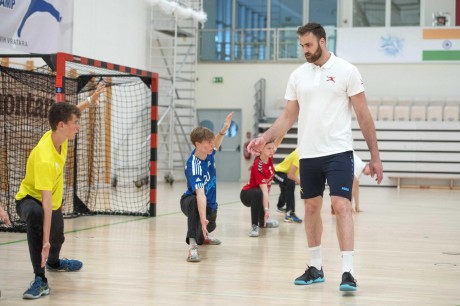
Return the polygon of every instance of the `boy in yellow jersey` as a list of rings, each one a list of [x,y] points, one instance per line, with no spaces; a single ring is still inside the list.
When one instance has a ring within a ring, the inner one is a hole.
[[[303,221],[295,215],[295,197],[294,193],[296,184],[300,184],[299,173],[299,161],[298,150],[297,148],[292,152],[279,164],[275,168],[275,172],[274,181],[278,183],[280,187],[281,192],[278,200],[277,209],[280,212],[284,212],[283,208],[286,203],[285,216],[284,221],[290,223],[300,223]]]
[[[23,299],[35,299],[48,294],[50,290],[45,274],[45,266],[48,271],[77,271],[81,269],[82,261],[67,259],[59,259],[60,250],[64,241],[64,225],[61,205],[63,197],[64,175],[64,169],[67,153],[69,139],[74,139],[79,130],[80,125],[79,120],[81,112],[93,103],[98,103],[100,95],[104,89],[104,84],[100,83],[94,93],[83,102],[76,105],[65,102],[54,103],[50,106],[48,117],[51,130],[45,133],[28,157],[25,176],[16,195],[16,208],[18,215],[27,223],[27,237],[31,261],[34,270],[35,278],[30,287],[23,294]]]

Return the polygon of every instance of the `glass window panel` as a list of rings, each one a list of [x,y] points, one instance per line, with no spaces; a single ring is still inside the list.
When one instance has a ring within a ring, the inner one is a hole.
[[[231,60],[231,39],[232,33],[231,29],[232,23],[232,0],[203,0],[203,8],[207,14],[206,31],[201,33],[200,40],[200,59],[211,60],[220,60],[227,61]]]
[[[385,26],[385,0],[353,0],[353,27],[381,27]]]
[[[271,0],[271,9],[270,24],[271,28],[278,28],[297,27],[303,24],[303,1],[295,0]]]
[[[324,26],[337,26],[337,0],[310,0],[309,11],[309,17],[308,22],[316,22],[321,24]]]
[[[391,26],[420,26],[420,0],[391,0]]]
[[[236,28],[253,28],[258,27],[263,28],[267,27],[266,20],[267,22],[267,0],[236,0]]]

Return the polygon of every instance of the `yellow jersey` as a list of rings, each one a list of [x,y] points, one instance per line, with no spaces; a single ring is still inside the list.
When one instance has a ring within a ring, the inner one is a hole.
[[[18,192],[14,198],[19,201],[28,195],[42,202],[42,191],[52,191],[52,209],[57,211],[61,206],[63,197],[64,177],[64,169],[68,147],[67,139],[61,146],[61,153],[57,152],[52,141],[51,134],[51,130],[44,134],[38,143],[31,152],[27,161],[25,178],[22,181]]]
[[[295,174],[298,178],[299,176],[299,159],[298,150],[297,148],[292,152],[279,164],[275,167],[275,172],[281,172],[286,174],[289,173],[290,168],[293,166],[297,167],[297,169]]]

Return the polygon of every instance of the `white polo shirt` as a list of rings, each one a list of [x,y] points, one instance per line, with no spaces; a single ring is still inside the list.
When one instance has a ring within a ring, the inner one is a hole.
[[[307,62],[291,73],[286,90],[285,99],[290,100],[297,100],[300,108],[298,122],[298,137],[299,159],[325,156],[353,150],[353,142],[351,128],[351,105],[349,97],[365,91],[361,76],[357,68],[343,59],[337,58],[332,52],[329,60],[321,67]]]

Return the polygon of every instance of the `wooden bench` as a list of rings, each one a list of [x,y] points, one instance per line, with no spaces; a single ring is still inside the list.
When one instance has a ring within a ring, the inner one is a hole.
[[[422,173],[412,175],[404,174],[406,173],[400,174],[395,173],[388,177],[391,179],[396,179],[396,186],[398,189],[403,188],[410,188],[433,189],[448,189],[452,190],[456,189],[459,190],[460,186],[456,186],[456,180],[460,180],[460,176],[458,177],[447,177],[443,175],[436,176],[432,174],[428,175],[420,174]],[[446,185],[433,184],[432,181],[447,181]]]

